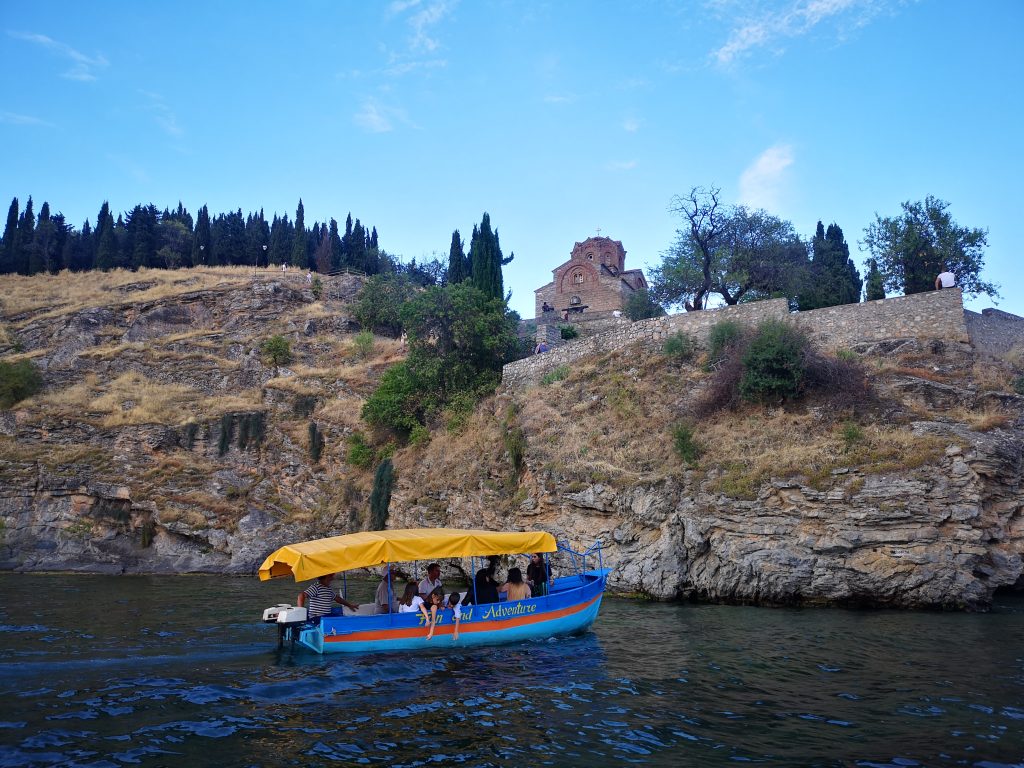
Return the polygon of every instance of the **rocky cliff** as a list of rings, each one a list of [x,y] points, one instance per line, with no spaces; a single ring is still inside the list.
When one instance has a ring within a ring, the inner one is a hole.
[[[378,338],[371,350],[353,343],[347,304],[360,286],[356,278],[329,279],[319,299],[301,279],[237,272],[197,286],[156,286],[153,274],[134,276],[89,304],[4,309],[5,360],[29,356],[44,372],[44,392],[0,415],[0,569],[251,573],[269,551],[284,542],[363,528],[371,468],[352,465],[348,441],[361,430],[381,455],[393,452],[398,475],[388,526],[540,527],[583,545],[601,539],[613,589],[654,596],[774,604],[863,604],[908,607],[985,608],[998,588],[1023,588],[1022,398],[1012,392],[1016,357],[980,360],[969,344],[920,337],[848,345],[870,372],[873,397],[851,410],[836,410],[826,396],[783,408],[748,407],[698,420],[693,426],[705,453],[691,467],[672,450],[673,425],[693,421],[693,405],[708,384],[698,360],[674,362],[647,343],[597,353],[574,363],[548,383],[502,390],[470,415],[439,424],[429,445],[394,449],[386,435],[370,435],[359,419],[360,406],[381,372],[403,354],[398,342]],[[260,353],[262,343],[273,333],[289,339],[294,361],[276,368]],[[325,445],[315,462],[310,440],[319,434]]]

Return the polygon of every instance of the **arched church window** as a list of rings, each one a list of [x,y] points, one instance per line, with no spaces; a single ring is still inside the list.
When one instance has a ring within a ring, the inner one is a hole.
[[[573,272],[572,279],[573,284],[582,285],[584,282],[584,276],[582,271]]]
[[[592,261],[593,259],[593,254],[592,252],[587,254],[587,259]]]

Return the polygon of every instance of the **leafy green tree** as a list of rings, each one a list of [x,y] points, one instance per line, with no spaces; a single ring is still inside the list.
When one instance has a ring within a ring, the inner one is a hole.
[[[341,239],[338,226],[337,220],[331,217],[328,237],[330,245],[330,270],[335,270],[341,267],[342,263],[342,256],[343,252]]]
[[[372,276],[365,282],[358,295],[353,308],[353,315],[363,328],[384,335],[398,337],[402,330],[402,321],[401,314],[403,306],[416,295],[416,288],[406,275],[387,274]]]
[[[162,219],[158,225],[158,239],[162,244],[156,255],[157,265],[171,269],[175,269],[182,266],[187,266],[190,249],[191,233],[184,222],[177,218],[172,217]]]
[[[742,206],[727,207],[721,203],[718,188],[707,189],[695,187],[687,197],[674,197],[669,210],[685,218],[684,229],[678,230],[675,243],[664,255],[662,264],[653,271],[652,294],[662,306],[681,305],[688,311],[703,310],[712,296],[719,295],[729,305],[775,295],[793,295],[808,262],[806,248],[789,223],[760,210],[752,211]]]
[[[901,290],[907,295],[933,289],[936,276],[945,268],[956,276],[957,284],[968,297],[983,294],[998,298],[998,285],[981,280],[980,274],[984,266],[984,249],[987,245],[987,230],[963,227],[956,224],[948,211],[949,203],[928,195],[923,202],[905,202],[901,204],[904,213],[897,217],[882,217],[876,214],[876,220],[865,229],[865,243],[876,262],[886,291],[897,292]]]
[[[408,355],[405,361],[389,369],[382,377],[380,385],[364,405],[363,416],[369,423],[394,429],[407,435],[416,424],[423,424],[440,412],[452,397],[463,393],[477,397],[493,390],[500,380],[501,366],[513,358],[518,348],[515,316],[507,312],[503,300],[487,296],[468,281],[455,285],[429,287],[406,304],[401,311],[401,319],[408,336]]]
[[[286,214],[279,219],[275,214],[270,234],[270,243],[268,251],[268,260],[270,264],[277,265],[287,263],[291,252],[291,242],[293,235],[292,225]]]
[[[868,270],[865,283],[865,301],[871,301],[885,298],[885,291],[882,276],[878,268],[877,262],[874,258],[868,259]]]
[[[393,465],[391,458],[385,458],[378,467],[374,477],[374,482],[369,501],[370,506],[369,525],[369,530],[385,530],[387,521],[394,479]]]
[[[148,268],[164,265],[159,262],[157,255],[159,248],[159,237],[157,232],[159,213],[153,204],[147,206],[137,205],[129,212],[126,224],[128,239],[128,246],[127,250],[128,264],[131,268]]]
[[[276,366],[287,365],[292,360],[290,344],[286,338],[280,335],[275,335],[265,340],[261,346],[261,352],[265,360],[270,364]]]
[[[459,230],[455,229],[453,233],[450,248],[447,275],[447,284],[457,284],[468,278],[468,267]]]
[[[628,318],[635,321],[642,319],[662,316],[666,313],[663,308],[655,301],[646,289],[640,289],[630,294],[625,303],[624,312]]]
[[[849,247],[839,226],[834,223],[830,224],[826,230],[819,220],[815,235],[811,242],[812,255],[806,278],[798,295],[799,309],[806,310],[858,302],[861,294],[862,280],[849,254]]]

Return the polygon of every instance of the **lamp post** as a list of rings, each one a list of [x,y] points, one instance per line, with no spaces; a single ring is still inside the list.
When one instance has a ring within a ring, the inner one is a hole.
[[[204,253],[206,245],[200,245],[200,249],[201,253],[200,259],[202,263],[203,266],[205,266],[205,258]]]

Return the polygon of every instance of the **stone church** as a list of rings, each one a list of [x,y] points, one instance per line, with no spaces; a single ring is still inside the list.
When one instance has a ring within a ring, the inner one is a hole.
[[[630,295],[648,286],[641,269],[625,270],[625,252],[621,242],[598,236],[576,243],[571,252],[570,259],[553,270],[553,281],[535,290],[535,316],[540,323],[546,320],[550,322],[567,317],[572,322],[597,314],[606,316],[615,311],[621,311]]]

